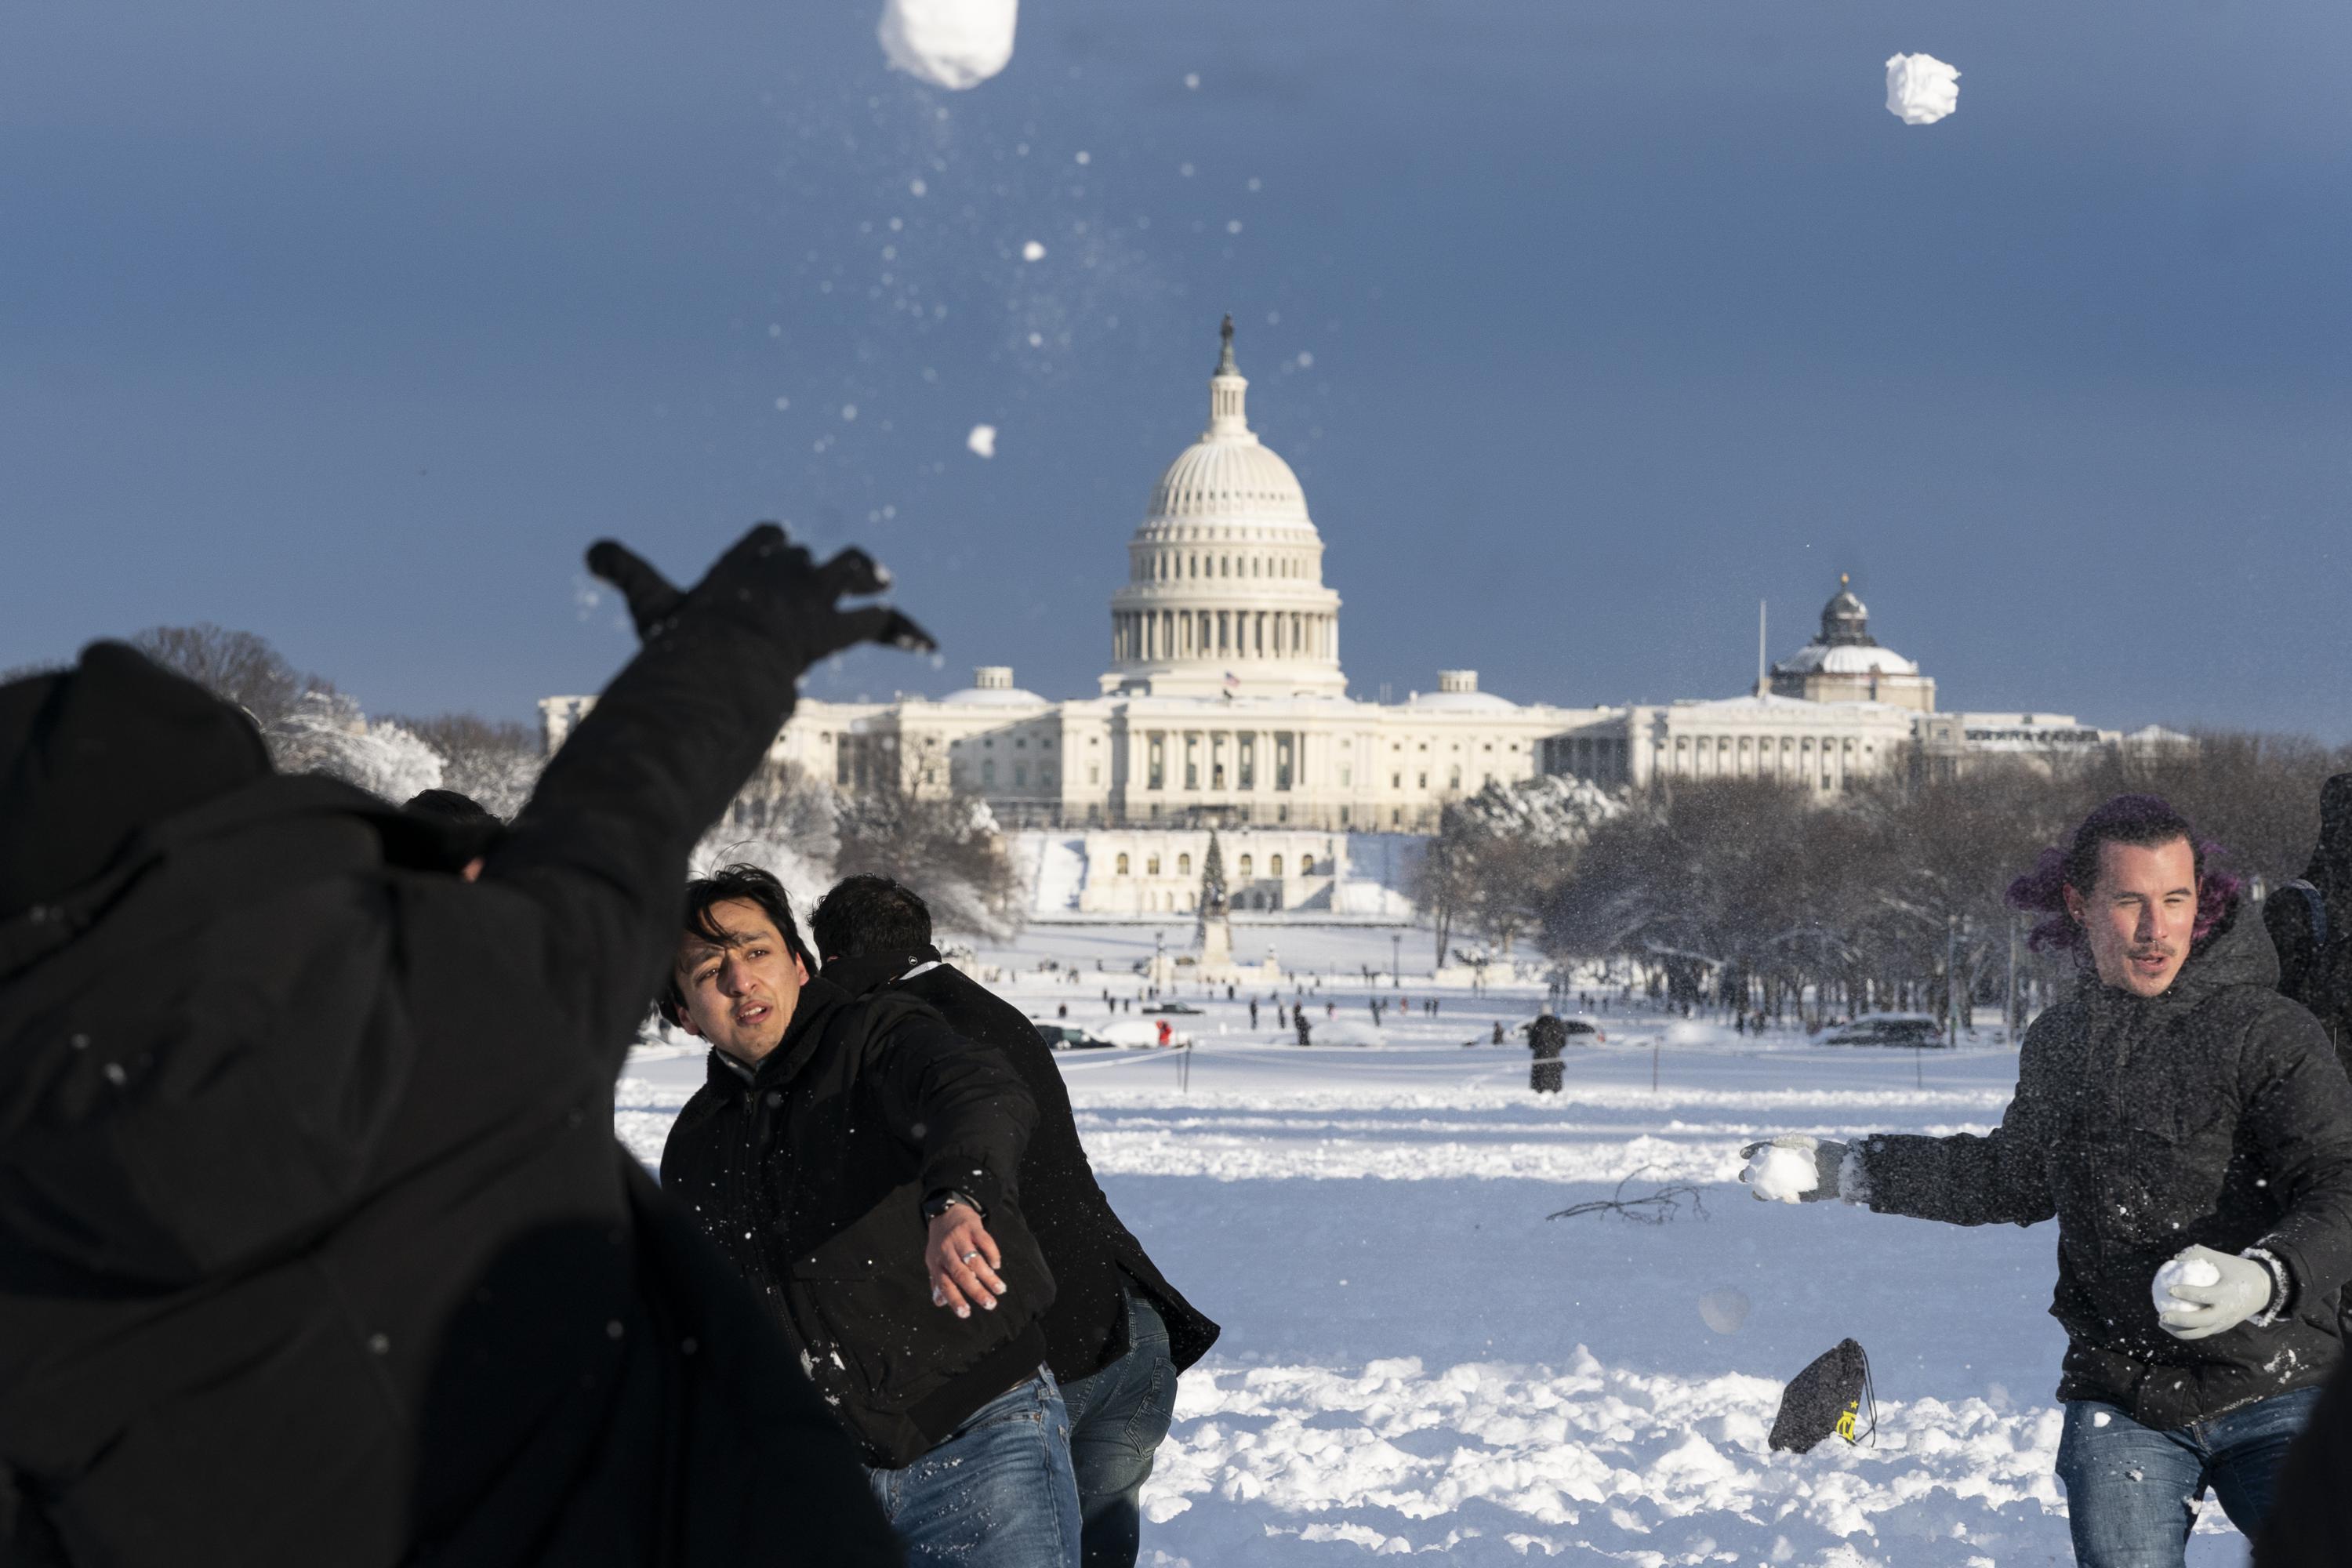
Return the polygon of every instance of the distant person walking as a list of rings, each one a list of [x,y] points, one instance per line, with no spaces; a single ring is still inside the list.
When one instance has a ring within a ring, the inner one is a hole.
[[[1302,1047],[1309,1046],[1311,1041],[1311,1023],[1304,1008],[1297,1008],[1293,1013],[1297,1045]]]
[[[1531,1053],[1529,1089],[1538,1093],[1560,1093],[1563,1087],[1563,1068],[1560,1058],[1568,1038],[1565,1023],[1556,1016],[1542,1015],[1531,1021],[1528,1029],[1529,1047]]]
[[[1163,1017],[1157,1021],[1157,1044],[1160,1047],[1169,1047],[1172,1042],[1172,1031],[1169,1021]]]
[[[1259,1004],[1254,996],[1249,1001],[1248,1005],[1250,1026],[1253,1031],[1256,1030],[1259,1026]]]

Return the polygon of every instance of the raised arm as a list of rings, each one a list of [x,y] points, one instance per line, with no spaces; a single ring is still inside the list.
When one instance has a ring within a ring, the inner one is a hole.
[[[552,760],[510,832],[488,858],[482,877],[521,890],[546,916],[544,976],[577,1012],[585,1038],[617,1056],[630,1037],[674,945],[679,899],[693,847],[750,776],[792,710],[798,679],[814,661],[863,640],[928,649],[930,638],[887,607],[838,608],[841,596],[878,593],[889,579],[863,552],[848,551],[820,566],[772,523],[757,526],[729,550],[693,589],[681,595],[636,556],[607,541],[589,552],[590,568],[622,589],[645,644]]]

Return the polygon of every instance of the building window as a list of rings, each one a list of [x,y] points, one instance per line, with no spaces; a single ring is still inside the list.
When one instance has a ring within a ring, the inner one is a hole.
[[[1025,763],[1016,763],[1013,770],[1013,783],[1015,787],[1025,788],[1028,782],[1028,771]]]
[[[1351,785],[1352,772],[1351,768],[1343,764],[1339,771],[1339,782],[1344,787]]]
[[[982,782],[984,786],[993,786],[995,780],[994,765],[992,760],[986,760],[982,763]]]
[[[1340,826],[1344,828],[1349,825],[1349,807],[1343,804],[1339,810],[1339,819]]]
[[[1254,874],[1254,860],[1250,854],[1244,853],[1239,857],[1238,865],[1239,877],[1249,879]]]
[[[1279,879],[1284,874],[1284,864],[1282,856],[1277,854],[1271,857],[1269,862],[1269,875]]]
[[[1255,733],[1245,731],[1239,735],[1236,742],[1236,763],[1237,787],[1244,792],[1255,789]]]
[[[1448,787],[1450,791],[1460,792],[1462,782],[1461,769],[1457,765],[1451,768],[1449,773]]]
[[[1146,875],[1155,877],[1160,876],[1160,859],[1157,855],[1148,856],[1146,862]]]
[[[1316,869],[1316,862],[1311,853],[1300,856],[1299,874],[1302,878],[1314,876]]]
[[[1177,858],[1177,874],[1181,876],[1190,876],[1192,866],[1189,853],[1181,853]]]
[[[1417,774],[1417,787],[1425,791],[1428,787],[1428,774],[1424,771]]]
[[[1129,858],[1126,853],[1121,853],[1117,856],[1115,864],[1116,868],[1115,874],[1120,877],[1124,877],[1129,874]]]
[[[1294,734],[1283,731],[1275,736],[1275,789],[1286,793],[1291,789],[1297,758]]]
[[[1226,787],[1226,771],[1224,752],[1226,736],[1222,732],[1215,732],[1210,736],[1211,765],[1211,788],[1222,791]]]
[[[1199,735],[1188,732],[1183,739],[1184,764],[1184,779],[1183,787],[1187,790],[1197,790],[1200,786]]]
[[[1159,732],[1153,732],[1149,735],[1147,745],[1148,767],[1148,788],[1156,791],[1165,788],[1166,762],[1164,736]]]
[[[1099,765],[1089,763],[1087,770],[1087,783],[1091,785],[1099,784]]]

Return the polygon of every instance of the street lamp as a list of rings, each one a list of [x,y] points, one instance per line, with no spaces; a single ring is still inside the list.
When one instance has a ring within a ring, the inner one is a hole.
[[[1401,932],[1391,932],[1392,952],[1391,975],[1393,990],[1401,988],[1401,979],[1399,972],[1401,964]]]

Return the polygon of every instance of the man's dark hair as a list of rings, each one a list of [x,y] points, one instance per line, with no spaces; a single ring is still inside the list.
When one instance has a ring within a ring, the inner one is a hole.
[[[876,874],[859,874],[842,880],[824,896],[811,917],[811,931],[825,961],[868,956],[902,954],[931,944],[932,925],[929,909],[919,896],[894,879]]]
[[[453,790],[435,788],[421,792],[405,802],[403,809],[411,813],[472,826],[503,826],[501,820],[471,797]]]
[[[724,867],[708,877],[694,879],[687,885],[681,931],[727,947],[732,941],[716,923],[711,912],[717,903],[738,900],[752,902],[769,918],[789,952],[814,973],[818,962],[803,942],[785,890],[774,875],[754,865],[740,863]],[[661,1009],[672,1022],[682,1022],[686,1016],[684,994],[677,983],[675,962],[667,967]]]

